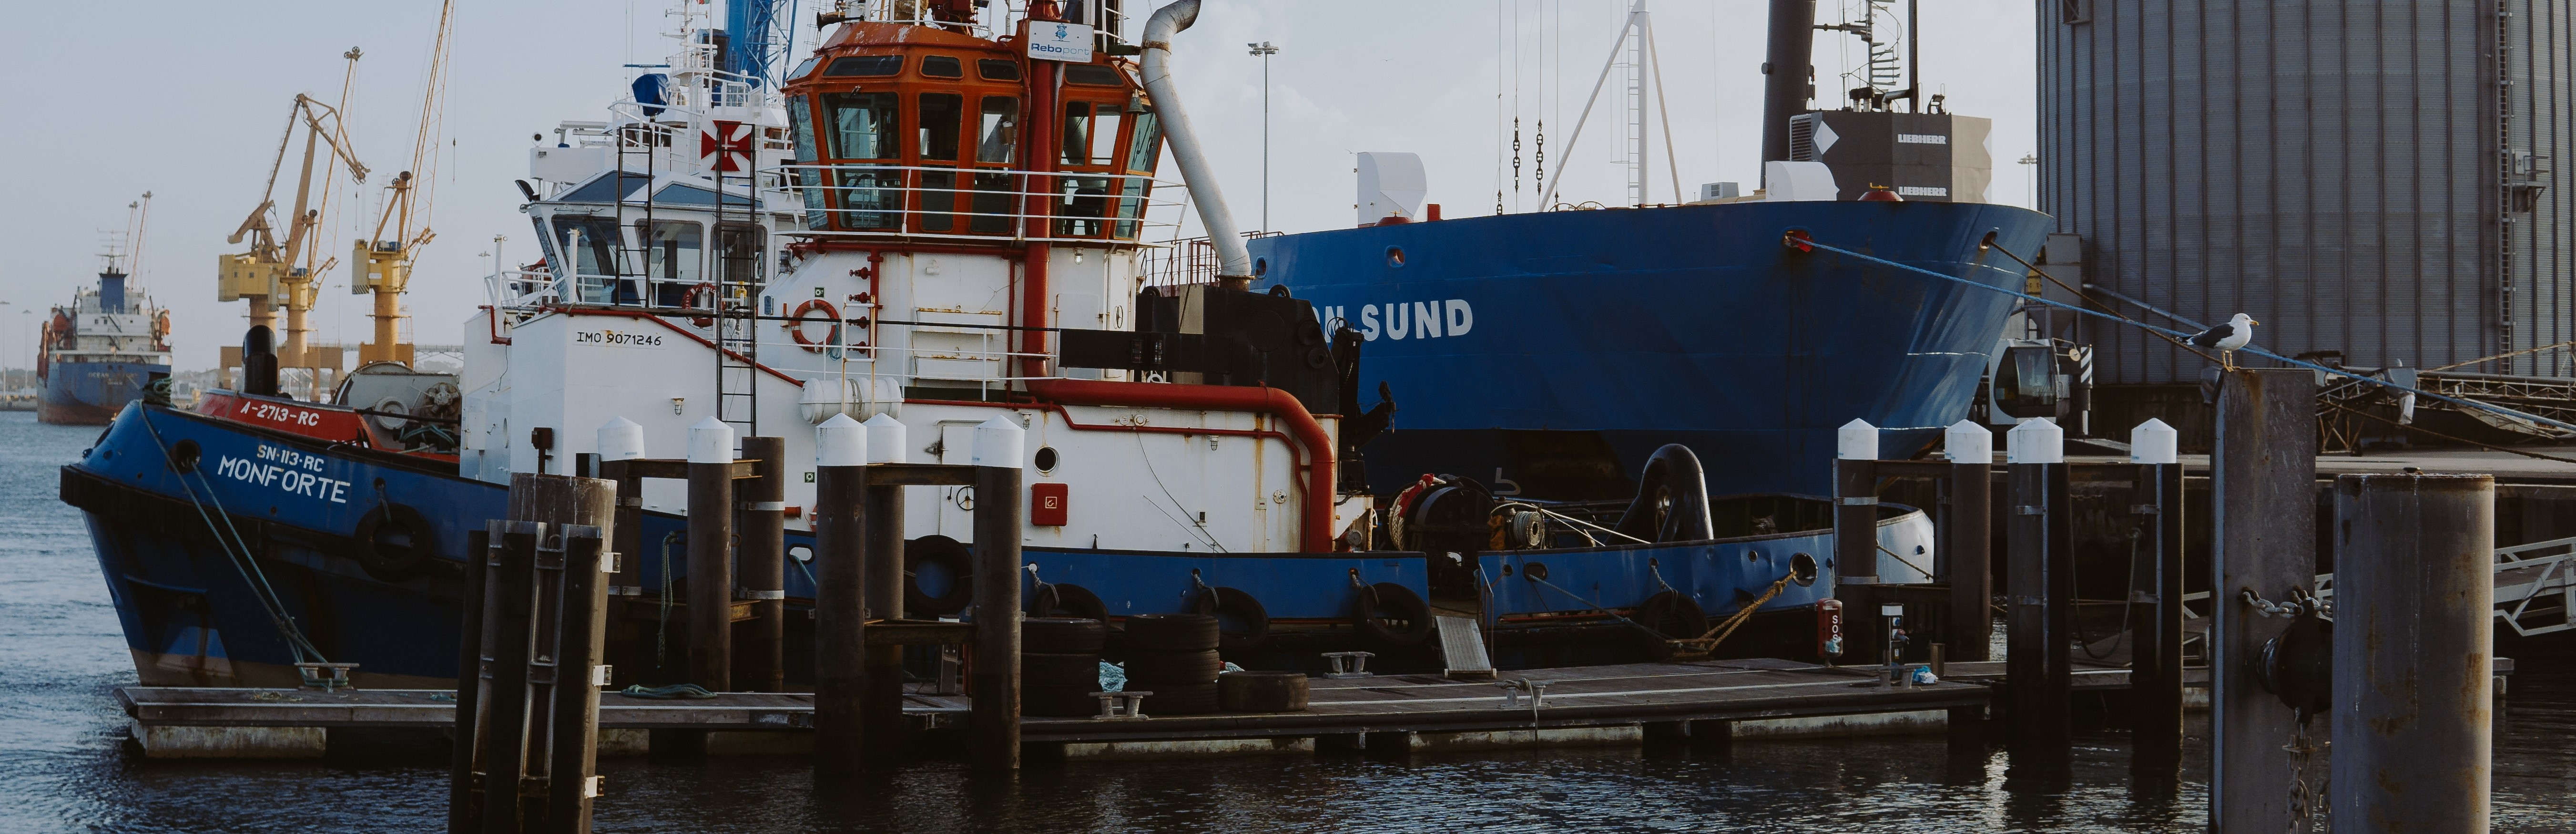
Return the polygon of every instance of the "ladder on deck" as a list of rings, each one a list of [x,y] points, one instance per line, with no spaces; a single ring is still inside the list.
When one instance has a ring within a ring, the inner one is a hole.
[[[764,242],[756,208],[757,179],[752,175],[710,171],[717,188],[714,243],[717,253],[715,339],[717,346],[717,420],[736,426],[736,437],[758,436],[758,338]],[[731,185],[738,179],[745,190],[740,219],[730,217]]]

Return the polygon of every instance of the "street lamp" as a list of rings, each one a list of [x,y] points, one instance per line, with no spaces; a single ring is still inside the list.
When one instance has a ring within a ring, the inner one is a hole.
[[[1270,107],[1269,98],[1270,86],[1269,73],[1270,57],[1279,50],[1268,41],[1256,43],[1248,43],[1249,54],[1261,58],[1263,66],[1263,106],[1264,110],[1263,127],[1263,190],[1261,231],[1268,232],[1268,224],[1270,176],[1269,168],[1270,144]]]
[[[2034,211],[2038,211],[2038,205],[2036,199],[2036,168],[2032,167],[2026,176],[2029,192],[2029,208]],[[2034,153],[2026,153],[2024,157],[2018,160],[2018,163],[2027,166],[2036,166],[2040,162]]]

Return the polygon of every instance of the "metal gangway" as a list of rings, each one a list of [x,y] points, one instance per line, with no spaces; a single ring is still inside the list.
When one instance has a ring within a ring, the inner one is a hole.
[[[2526,637],[2576,629],[2569,615],[2576,607],[2576,536],[2503,548],[2494,551],[2494,614],[2516,633]],[[2318,575],[2315,594],[2321,599],[2331,601],[2334,574]]]

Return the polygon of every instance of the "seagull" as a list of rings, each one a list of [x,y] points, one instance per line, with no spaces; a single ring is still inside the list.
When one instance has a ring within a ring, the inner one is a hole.
[[[2222,366],[2227,370],[2234,370],[2232,355],[2235,350],[2243,348],[2250,342],[2253,326],[2259,323],[2246,314],[2238,312],[2227,322],[2191,336],[2186,340],[2188,344],[2203,348],[2216,348],[2222,352]]]

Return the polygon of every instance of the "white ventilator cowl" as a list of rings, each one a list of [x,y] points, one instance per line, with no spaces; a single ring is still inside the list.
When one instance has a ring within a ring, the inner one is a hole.
[[[601,426],[597,431],[597,448],[601,461],[620,461],[646,457],[644,431],[642,425],[621,416],[614,418]]]
[[[1955,463],[1992,463],[1993,434],[1987,427],[1974,421],[1963,419],[1945,429],[1945,452],[1949,460]]]
[[[2139,464],[2178,464],[2178,431],[2157,418],[2151,418],[2133,429],[2131,441],[2131,462]]]
[[[2031,418],[2023,421],[2007,433],[2007,462],[2011,464],[2052,464],[2063,463],[2063,430],[2047,418]]]
[[[845,414],[834,414],[817,427],[816,465],[825,467],[865,465],[868,461],[868,430],[863,424]]]
[[[995,417],[977,426],[975,430],[975,444],[971,460],[972,465],[1020,469],[1022,464],[1026,432],[1019,424],[1014,414]]]
[[[692,463],[731,463],[735,461],[733,428],[711,416],[688,428],[688,443],[687,462]]]
[[[1863,420],[1855,419],[1837,429],[1837,459],[1848,460],[1876,460],[1879,456],[1879,429]]]
[[[867,433],[867,462],[872,463],[903,463],[906,455],[906,426],[898,420],[885,414],[878,414],[863,423]]]

